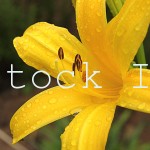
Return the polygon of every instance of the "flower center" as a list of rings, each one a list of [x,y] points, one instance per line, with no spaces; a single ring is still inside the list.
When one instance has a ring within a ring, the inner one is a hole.
[[[86,82],[86,71],[83,71],[83,62],[80,54],[76,54],[75,59],[74,57],[74,62],[72,64],[72,70],[74,73],[74,75],[76,79],[75,83],[76,82],[77,82],[78,77],[82,82]],[[59,67],[58,63],[60,62],[63,69],[64,70],[66,70],[64,66],[64,62],[65,56],[64,51],[62,47],[61,46],[58,50],[58,54],[59,60],[57,59],[55,62],[56,70],[57,68],[58,72],[62,71],[59,69]],[[69,84],[66,80],[62,74],[62,78],[65,83]]]

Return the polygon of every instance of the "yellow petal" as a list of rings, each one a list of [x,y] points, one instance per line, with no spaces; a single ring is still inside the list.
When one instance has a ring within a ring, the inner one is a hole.
[[[88,51],[85,48],[78,40],[67,31],[67,29],[61,28],[44,22],[40,22],[40,23],[35,24],[30,27],[27,29],[22,37],[18,37],[14,39],[14,45],[19,55],[23,60],[23,61],[29,65],[34,67],[39,70],[43,70],[49,73],[52,77],[57,77],[60,72],[66,70],[72,71],[72,65],[73,65],[76,54],[80,54],[83,62],[87,61],[89,64],[89,75],[91,75],[92,74],[94,70],[99,70],[102,72],[95,57]],[[105,86],[109,89],[111,88],[110,87],[115,85],[114,82],[107,73],[103,73],[99,75],[96,75],[96,83],[97,83],[101,86],[103,86],[103,89],[99,90],[99,93],[111,93],[114,95],[114,90],[111,92],[107,90],[106,92],[105,91]],[[81,89],[84,93],[82,86],[86,84],[82,81],[82,74],[77,72],[75,78],[73,78],[71,74],[65,73],[63,74],[63,78],[59,78],[66,83],[75,83],[80,86],[80,91]],[[64,51],[64,58],[63,60],[59,60],[58,55],[58,51],[60,47],[62,47]],[[93,83],[91,83],[91,86],[94,87]],[[108,84],[108,78],[110,78],[109,82]],[[85,68],[85,65],[82,66]],[[112,76],[115,77],[116,79],[116,76]],[[95,90],[97,89],[92,89]]]
[[[106,19],[106,15],[105,0],[76,0],[76,17],[78,30],[81,38],[81,40],[86,47],[94,54],[95,54],[95,59],[97,58],[99,62],[98,66],[101,71],[103,76],[102,79],[105,77],[105,85],[108,83],[110,83],[110,87],[109,88],[120,86],[121,81],[121,77],[118,70],[117,66],[115,62],[112,58],[112,54],[109,51],[106,46],[104,35],[104,32],[105,34],[107,24]],[[91,61],[94,65],[94,61],[95,60]],[[110,75],[111,73],[111,77]]]
[[[114,59],[116,59],[120,69],[123,77],[125,76],[125,74],[129,68],[131,61],[133,60],[136,53],[141,44],[144,39],[148,29],[150,17],[150,0],[144,0],[146,1],[140,0],[126,0],[125,3],[120,12],[108,25],[107,34],[107,42],[109,46],[108,45],[109,52],[113,54],[114,55]]]
[[[105,29],[106,25],[106,15],[105,0],[76,0],[76,17],[78,30],[82,41],[87,47],[97,54],[99,53],[98,48],[100,48],[102,43],[101,44],[102,35]]]
[[[62,150],[104,150],[107,141],[108,135],[109,130],[114,116],[115,108],[116,105],[113,103],[106,103],[102,105],[93,105],[88,107],[77,115],[66,129],[64,133],[61,137],[62,141]]]
[[[29,134],[34,131],[45,125],[46,125],[54,121],[59,119],[77,112],[78,111],[91,104],[91,99],[89,96],[81,94],[80,93],[70,89],[69,90],[65,90],[58,87],[57,87],[45,91],[39,94],[32,98],[23,105],[14,115],[11,120],[10,124],[10,128],[13,135],[13,143],[15,143]]]
[[[150,113],[150,74],[150,70],[144,69],[143,68],[142,75],[143,73],[142,78],[143,80],[142,85],[145,86],[149,86],[148,88],[133,88],[133,86],[139,86],[140,84],[140,76],[139,69],[132,69],[128,74],[124,82],[124,86],[120,94],[120,97],[118,103],[119,106],[131,109],[148,113]]]
[[[82,58],[83,61],[86,61],[86,50],[84,46],[72,35],[69,33],[67,29],[59,27],[49,24],[45,22],[41,22],[33,25],[27,29],[22,37],[18,37],[14,39],[14,45],[19,55],[23,60],[24,62],[33,67],[39,70],[43,70],[49,73],[54,77],[56,77],[60,71],[64,70],[68,70],[72,71],[72,65],[74,61],[76,54],[80,54]],[[61,62],[58,56],[58,51],[60,47],[62,47],[64,52],[64,58]],[[68,81],[72,80],[72,76],[68,74],[64,74],[64,79],[65,77]]]

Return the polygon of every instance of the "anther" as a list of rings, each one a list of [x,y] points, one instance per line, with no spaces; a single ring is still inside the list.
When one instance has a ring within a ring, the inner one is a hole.
[[[78,53],[75,57],[75,63],[77,67],[77,70],[81,72],[82,72],[82,60],[80,55]]]
[[[64,59],[64,52],[62,47],[60,47],[58,51],[58,55],[60,59],[60,60]]]
[[[86,82],[86,71],[83,71],[82,76],[82,81],[85,82]]]
[[[81,57],[78,53],[75,57],[75,62],[76,64],[77,60],[81,60]]]
[[[81,72],[82,72],[82,61],[81,60],[77,60],[76,64],[77,66],[77,70]]]

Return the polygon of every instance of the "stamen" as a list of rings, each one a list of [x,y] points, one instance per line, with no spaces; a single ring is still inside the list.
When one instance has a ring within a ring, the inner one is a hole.
[[[77,70],[81,72],[82,72],[82,61],[81,60],[77,60],[76,64],[77,66]]]
[[[59,62],[57,58],[55,61],[55,66],[57,70],[58,73],[60,73],[60,68],[59,70],[58,64]],[[63,75],[61,75],[61,77],[64,83],[66,83],[68,86],[69,84],[65,79]],[[61,62],[61,64],[62,64],[62,63]]]
[[[72,71],[74,71],[74,76],[75,74],[75,70],[76,64],[74,62],[72,66]]]
[[[82,72],[82,60],[80,55],[78,53],[75,57],[75,63],[77,67],[77,70],[81,72]]]
[[[75,57],[75,63],[77,63],[77,60],[81,60],[81,58],[80,54],[77,54]]]
[[[64,59],[64,55],[63,48],[61,46],[58,51],[58,55],[60,59],[60,60]]]
[[[85,82],[86,82],[86,71],[83,71],[82,76],[82,81]]]

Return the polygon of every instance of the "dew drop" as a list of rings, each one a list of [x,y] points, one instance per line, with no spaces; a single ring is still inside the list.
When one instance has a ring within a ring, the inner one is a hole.
[[[58,114],[58,113],[57,109],[55,112],[54,110],[54,114]]]
[[[13,126],[18,127],[18,124],[17,123]]]
[[[131,91],[129,91],[128,94],[128,96],[132,96],[133,92]]]
[[[112,118],[110,115],[108,118],[107,116],[107,121],[110,122]]]
[[[100,28],[96,28],[97,33],[98,32],[101,32],[101,28],[99,27]]]
[[[66,40],[62,37],[60,37],[61,42],[62,41],[64,41]]]
[[[86,39],[89,43],[90,41],[90,37],[87,37]]]
[[[47,92],[51,95],[52,93],[53,95],[53,91],[52,91]]]
[[[150,112],[150,108],[149,109],[148,107],[147,112]]]
[[[34,114],[34,117],[37,117],[37,114]]]
[[[98,12],[97,15],[97,16],[101,17],[99,16],[102,16],[102,13]]]
[[[53,104],[57,102],[57,99],[55,98],[53,98],[48,101],[50,102],[48,103]]]
[[[31,103],[28,103],[27,106],[29,109],[31,107]]]
[[[24,108],[21,108],[21,111],[24,112]]]
[[[38,122],[37,120],[37,124],[40,124],[41,123],[40,119]]]
[[[95,126],[100,126],[101,122],[100,121],[96,121],[95,124]]]
[[[66,99],[67,97],[65,94],[64,98]]]
[[[18,118],[19,117],[15,116],[15,120],[18,120]]]
[[[22,116],[25,117],[26,115],[24,112]]]
[[[31,129],[35,130],[37,128],[34,126],[32,126]]]
[[[75,140],[72,140],[71,143],[72,146],[76,146],[76,144],[77,144]]]
[[[79,129],[78,126],[77,128],[75,128],[76,133]]]
[[[149,12],[147,12],[145,16],[147,16],[145,17],[149,16]]]
[[[62,148],[66,148],[66,144],[63,143],[62,146]]]
[[[94,9],[94,5],[91,5],[91,9]]]
[[[48,107],[45,105],[41,108],[46,109]]]
[[[117,31],[117,36],[121,37],[119,36],[121,36],[125,33],[125,29],[121,28],[121,29]]]
[[[142,110],[147,106],[145,105],[147,104],[143,103],[139,105],[138,108],[138,109]]]
[[[135,27],[135,30],[138,31],[140,30],[140,27]]]
[[[66,111],[68,109],[64,108],[63,107],[62,111]]]
[[[35,103],[38,103],[39,101],[38,97],[36,100],[35,98]]]

